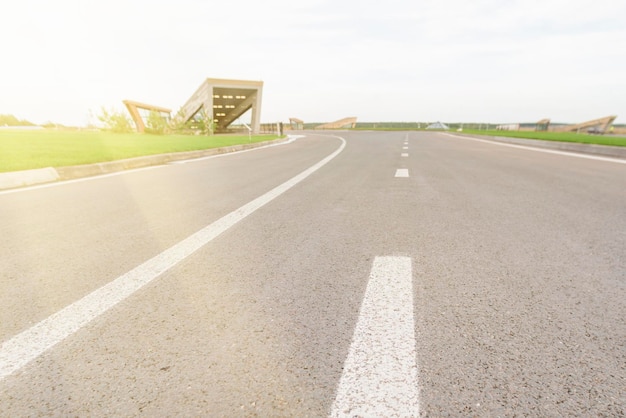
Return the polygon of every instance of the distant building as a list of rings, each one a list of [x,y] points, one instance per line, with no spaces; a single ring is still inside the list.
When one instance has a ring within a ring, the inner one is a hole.
[[[228,127],[248,110],[252,110],[251,121],[251,128],[253,133],[258,133],[260,129],[260,120],[263,82],[259,81],[220,79],[207,78],[186,103],[182,107],[180,115],[186,122],[203,114],[209,115],[215,123],[217,131],[226,131]]]
[[[450,129],[447,125],[443,123],[438,121],[430,124],[426,127],[426,129],[431,130],[448,130]]]
[[[290,123],[290,128],[293,130],[300,130],[304,129],[304,121],[300,119],[296,118],[291,118],[289,119]]]
[[[260,129],[260,119],[263,81],[256,81],[207,78],[190,98],[182,107],[180,112],[174,117],[182,118],[184,122],[201,118],[208,118],[215,122],[216,132],[225,132],[232,123],[249,110],[252,110],[251,121],[251,128],[253,133],[258,133]],[[171,110],[157,106],[145,104],[128,100],[123,100],[135,123],[138,132],[144,132],[149,113],[155,111],[169,121]]]
[[[496,130],[513,131],[514,131],[520,130],[520,124],[518,123],[513,123],[509,124],[504,124],[498,125],[496,126]]]
[[[548,131],[549,129],[551,120],[547,118],[545,119],[543,119],[537,122],[535,128],[536,131]]]

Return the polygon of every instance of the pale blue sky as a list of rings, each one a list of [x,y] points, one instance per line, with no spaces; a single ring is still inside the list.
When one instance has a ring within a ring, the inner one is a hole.
[[[8,113],[40,124],[47,121],[84,126],[89,120],[89,112],[98,113],[102,105],[123,110],[122,99],[130,99],[178,109],[206,77],[264,80],[263,122],[284,121],[293,116],[309,121],[323,122],[356,115],[360,121],[459,121],[506,122],[535,121],[549,116],[553,121],[574,122],[615,114],[626,122],[626,3],[622,0],[535,0],[513,1],[491,0],[361,1],[319,0],[213,1],[61,0],[54,1],[10,0],[1,6],[0,23],[0,114]]]

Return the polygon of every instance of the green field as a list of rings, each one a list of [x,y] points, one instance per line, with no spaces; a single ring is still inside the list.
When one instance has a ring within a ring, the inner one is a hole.
[[[582,134],[570,132],[547,132],[525,131],[511,131],[491,130],[487,131],[483,130],[463,130],[462,133],[492,136],[509,137],[555,141],[567,142],[619,146],[626,146],[626,137],[622,137],[607,135],[596,135]]]
[[[583,133],[567,132],[552,132],[530,131],[513,131],[491,130],[479,130],[465,129],[461,132],[457,132],[453,130],[447,131],[453,133],[492,136],[509,137],[555,141],[617,146],[626,146],[626,137],[609,135],[592,135]],[[358,127],[353,130],[401,131],[445,132],[441,130],[427,130],[423,128],[389,127],[384,126],[379,127]]]
[[[52,130],[32,131],[8,131],[0,131],[0,172],[5,172],[48,167],[59,167],[109,161],[147,155],[208,149],[245,143],[266,141],[279,138],[275,135],[254,135],[249,142],[248,136],[219,135],[209,136],[131,134],[118,134],[106,132],[86,131],[56,131]]]

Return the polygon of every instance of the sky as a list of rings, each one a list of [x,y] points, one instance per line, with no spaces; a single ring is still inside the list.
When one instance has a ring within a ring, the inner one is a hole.
[[[424,121],[504,123],[533,122],[549,117],[554,122],[577,122],[618,114],[617,123],[626,123],[626,3],[622,0],[391,0],[381,1],[359,0],[175,0],[4,0],[0,10],[0,112],[36,123],[54,122],[78,127],[96,121],[102,107],[122,111],[124,98],[178,110],[207,77],[264,81],[261,122],[287,121],[292,116],[308,122],[326,122],[356,115],[361,122],[392,121]]]

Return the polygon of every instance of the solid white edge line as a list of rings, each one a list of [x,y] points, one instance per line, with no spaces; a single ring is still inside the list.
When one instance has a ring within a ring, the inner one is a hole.
[[[99,316],[186,258],[237,223],[305,179],[337,156],[346,146],[346,140],[337,136],[331,136],[342,140],[340,147],[334,152],[306,170],[259,197],[214,222],[140,265],[28,329],[14,336],[0,345],[0,380],[17,371],[55,345],[74,333]]]
[[[409,170],[407,169],[397,169],[395,175],[395,177],[400,178],[409,177]]]
[[[412,260],[408,257],[376,257],[373,263],[370,276],[349,350],[338,386],[335,400],[331,408],[330,417],[419,417],[419,397],[417,355],[413,301]]]
[[[214,155],[203,157],[184,160],[174,161],[167,163],[169,165],[187,164],[190,163],[208,160],[210,159],[219,158],[242,153],[249,152],[272,147],[286,145],[294,142],[298,139],[306,137],[306,135],[288,135],[287,141],[267,145],[255,148]]]
[[[605,157],[593,155],[564,151],[555,150],[535,147],[515,144],[505,143],[482,139],[453,134],[450,134],[441,132],[441,134],[455,138],[469,140],[507,147],[516,148],[565,156],[587,159],[624,164],[626,164],[626,159],[622,159],[609,157]]]
[[[0,195],[10,194],[41,189],[55,187],[74,183],[83,182],[110,177],[118,176],[123,174],[143,171],[157,169],[166,165],[156,165],[154,166],[150,166],[131,169],[110,173],[102,174],[81,178],[67,180],[63,180],[55,182],[29,186],[6,190],[0,190]]]

